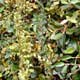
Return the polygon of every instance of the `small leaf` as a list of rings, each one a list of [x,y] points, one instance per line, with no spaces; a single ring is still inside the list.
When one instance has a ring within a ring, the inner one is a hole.
[[[39,80],[45,80],[45,76],[42,74],[39,75]]]
[[[79,3],[80,1],[80,0],[71,0],[70,2],[73,4]]]
[[[78,45],[76,41],[74,40],[70,41],[70,42],[67,47],[73,47],[75,51],[76,50],[77,52],[78,46]]]
[[[1,13],[4,9],[4,7],[1,7],[0,10]]]
[[[71,35],[75,32],[75,29],[67,29],[66,32],[66,34]]]
[[[7,30],[9,33],[14,31],[13,28],[14,27],[8,27]]]
[[[68,47],[67,49],[63,51],[65,54],[71,54],[76,50],[72,47]]]
[[[62,57],[61,60],[64,61],[68,60],[72,58],[70,55],[66,55]]]
[[[78,4],[75,4],[75,7],[78,9],[80,9],[80,3],[76,3]]]
[[[52,23],[56,29],[57,28],[58,28],[62,26],[62,24],[57,21],[53,20],[52,19]]]
[[[31,78],[36,78],[37,77],[37,73],[36,72],[32,72],[34,73],[31,73]]]
[[[19,67],[18,66],[17,64],[11,64],[11,67],[12,71],[17,71]]]
[[[55,40],[59,40],[63,35],[62,33],[56,33],[58,34],[53,33],[50,38],[51,39]]]
[[[61,0],[61,3],[64,4],[68,4],[67,0]]]
[[[61,73],[67,73],[68,65],[66,65],[62,68]]]
[[[75,65],[71,68],[71,72],[75,72],[73,71],[77,70],[78,66],[76,65]]]
[[[12,50],[8,49],[5,54],[5,58],[9,58],[11,55],[11,51]]]
[[[54,64],[54,67],[60,67],[64,66],[64,62],[58,62]]]
[[[61,37],[62,38],[58,40],[57,43],[58,47],[63,48],[64,48],[66,39],[66,35],[64,35]]]
[[[0,79],[2,77],[2,73],[0,73]]]
[[[76,18],[72,17],[66,16],[67,20],[71,22],[72,23],[77,23],[77,22]]]
[[[53,70],[53,75],[57,75],[59,73],[57,71]]]
[[[80,74],[78,73],[77,73],[72,76],[72,80],[80,80]]]

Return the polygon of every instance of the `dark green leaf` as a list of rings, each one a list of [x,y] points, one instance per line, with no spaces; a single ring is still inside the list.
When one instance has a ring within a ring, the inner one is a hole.
[[[72,58],[70,55],[66,55],[60,58],[62,59],[60,60],[64,61],[68,60]]]

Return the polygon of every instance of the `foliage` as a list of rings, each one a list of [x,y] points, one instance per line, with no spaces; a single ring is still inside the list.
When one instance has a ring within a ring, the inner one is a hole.
[[[80,80],[80,0],[0,0],[0,80]]]

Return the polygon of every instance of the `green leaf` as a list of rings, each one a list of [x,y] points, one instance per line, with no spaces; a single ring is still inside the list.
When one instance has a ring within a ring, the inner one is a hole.
[[[62,68],[61,73],[67,73],[68,67],[68,65],[66,65]]]
[[[61,3],[64,4],[68,4],[67,0],[61,0]]]
[[[11,70],[13,71],[17,71],[19,68],[17,64],[11,64]]]
[[[64,61],[68,60],[72,58],[70,55],[66,55],[60,58],[62,59],[60,60]]]
[[[62,26],[63,25],[58,22],[59,21],[52,20],[52,24],[53,24],[55,28],[58,28]]]
[[[60,67],[64,66],[64,62],[58,62],[54,64],[54,67]]]
[[[53,75],[57,75],[59,73],[57,71],[53,70]]]
[[[75,32],[75,29],[69,29],[69,28],[66,30],[66,34],[71,35]]]
[[[58,34],[53,33],[50,38],[51,39],[56,40],[60,40],[58,39],[62,38],[63,34],[61,33],[56,33]]]
[[[39,75],[39,80],[45,80],[45,76],[42,74]]]
[[[11,51],[12,50],[8,49],[5,54],[5,58],[9,58],[11,55]]]
[[[75,51],[76,50],[77,52],[78,46],[78,45],[76,41],[74,40],[70,41],[70,42],[67,47],[73,47]]]
[[[2,77],[2,73],[0,73],[0,79]]]
[[[4,7],[0,7],[0,11],[1,13],[4,9]]]
[[[72,47],[68,47],[67,49],[63,51],[65,54],[74,54],[72,53],[76,50]]]
[[[80,3],[78,3],[74,5],[77,9],[80,9]]]
[[[80,1],[80,0],[71,0],[70,2],[73,4],[79,3]]]
[[[75,65],[71,68],[71,72],[75,72],[73,71],[77,70],[78,66],[76,65]]]
[[[80,80],[80,74],[78,73],[77,73],[72,76],[72,80]]]
[[[9,16],[6,22],[7,31],[9,32],[13,32],[14,30],[12,24],[11,26],[11,21],[10,16]]]
[[[36,72],[32,72],[34,73],[31,73],[31,78],[36,78],[37,77],[37,73]]]
[[[8,27],[7,30],[9,33],[14,31],[13,28],[14,27]]]
[[[77,22],[76,18],[72,17],[66,16],[67,20],[71,22],[72,23],[77,23]]]
[[[58,47],[63,48],[64,48],[66,39],[66,35],[63,35],[57,42]]]

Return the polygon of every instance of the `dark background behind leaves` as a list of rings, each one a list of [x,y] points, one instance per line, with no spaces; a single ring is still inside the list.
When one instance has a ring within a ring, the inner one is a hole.
[[[0,0],[0,80],[80,80],[80,0]]]

